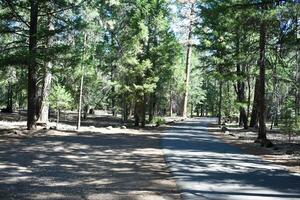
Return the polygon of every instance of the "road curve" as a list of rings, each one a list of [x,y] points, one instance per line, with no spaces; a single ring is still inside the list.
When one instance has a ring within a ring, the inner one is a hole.
[[[167,164],[175,179],[184,200],[217,200],[221,199],[240,200],[249,200],[300,199],[300,175],[287,172],[284,168],[266,161],[263,161],[260,157],[244,153],[240,149],[227,144],[208,133],[207,128],[208,123],[212,122],[212,119],[206,118],[197,118],[174,124],[171,128],[164,133],[162,140],[162,144],[164,151]]]

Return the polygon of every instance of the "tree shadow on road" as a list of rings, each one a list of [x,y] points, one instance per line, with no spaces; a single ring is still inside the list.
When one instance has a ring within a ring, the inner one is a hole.
[[[262,160],[256,156],[243,153],[241,149],[231,146],[208,134],[205,125],[193,122],[181,122],[166,132],[162,142],[166,155],[166,159],[174,177],[179,180],[179,188],[184,195],[194,197],[191,199],[277,199],[300,199],[300,175],[291,174],[283,168]]]
[[[34,137],[1,144],[0,149],[0,199],[115,199],[143,199],[148,196],[149,198],[174,199],[179,198],[175,183],[170,176],[160,149],[160,140],[159,135],[102,134],[96,133],[85,132],[77,135],[59,136],[34,136]]]

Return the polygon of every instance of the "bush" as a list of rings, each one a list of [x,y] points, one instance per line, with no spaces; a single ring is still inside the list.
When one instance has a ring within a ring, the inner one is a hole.
[[[152,120],[152,124],[153,122],[156,126],[160,126],[166,123],[165,119],[161,117],[156,117]]]

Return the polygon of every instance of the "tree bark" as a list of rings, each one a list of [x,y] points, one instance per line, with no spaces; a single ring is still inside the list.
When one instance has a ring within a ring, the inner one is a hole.
[[[112,106],[111,104],[112,110],[112,114],[115,118],[116,114],[116,110],[115,105],[116,100],[115,97],[116,99],[115,91],[115,87],[113,84],[111,91],[111,102]],[[114,75],[115,67],[113,64],[111,67],[111,82],[115,81],[114,80]]]
[[[149,122],[152,122],[154,116],[154,112],[156,101],[156,96],[155,91],[154,93],[150,95],[149,106]]]
[[[145,94],[143,95],[142,106],[141,104],[142,108],[142,111],[141,116],[142,114],[141,119],[141,127],[145,127],[146,121],[146,109],[147,95]]]
[[[83,86],[84,76],[83,74],[81,75],[80,84],[79,98],[78,109],[78,117],[77,126],[77,130],[79,130],[81,125],[81,116],[82,104],[82,100]]]
[[[37,55],[37,42],[38,10],[38,1],[36,0],[30,0],[30,19],[29,40],[29,50],[30,60],[28,68],[28,99],[27,120],[27,129],[29,130],[36,129],[36,119],[37,121],[36,115],[37,93],[37,63],[36,59]]]
[[[172,87],[170,90],[170,101],[169,99],[170,103],[170,117],[174,116],[173,115],[173,106],[172,93]]]
[[[249,126],[253,128],[257,127],[258,119],[258,107],[259,91],[259,80],[257,77],[255,83],[254,96],[252,108],[251,115],[250,124]]]
[[[41,98],[41,105],[38,111],[38,122],[43,124],[47,124],[49,119],[49,104],[48,99],[51,87],[52,77],[51,68],[52,70],[53,64],[51,60],[48,60],[45,65],[44,72],[43,84]],[[51,20],[51,17],[48,17],[48,30],[54,31],[54,26]],[[51,48],[50,47],[53,41],[53,37],[49,36],[47,42],[47,48]]]
[[[85,105],[84,108],[84,110],[83,119],[87,119],[88,115],[88,113],[90,106],[89,105]]]
[[[257,141],[260,143],[264,146],[265,146],[267,142],[266,129],[265,119],[266,115],[266,111],[265,92],[265,54],[266,50],[267,32],[267,25],[266,21],[263,20],[260,25],[260,38],[259,47],[260,51],[259,66],[259,90],[258,113],[259,126],[258,133]]]
[[[9,70],[9,73],[10,77],[8,79],[7,97],[7,103],[5,111],[8,113],[12,113],[13,111],[13,85],[12,78],[13,74],[12,74],[13,72],[11,67]]]
[[[245,101],[245,83],[243,79],[243,76],[245,72],[245,67],[241,67],[240,62],[239,56],[240,52],[240,38],[238,33],[237,33],[236,52],[237,62],[237,66],[236,64],[237,69],[236,71],[238,80],[237,81],[237,92],[236,90],[237,96],[237,101],[240,103],[244,103]],[[243,106],[240,106],[239,111],[240,111],[239,118],[239,124],[240,126],[244,126],[244,130],[248,128],[248,121],[245,109]]]
[[[122,94],[122,122],[125,123],[127,122],[128,118],[128,112],[126,99],[125,94]]]
[[[218,122],[219,126],[221,124],[222,112],[222,89],[223,83],[220,79],[219,84],[219,95],[218,110]]]
[[[58,127],[60,119],[60,109],[57,109],[57,114],[56,125],[56,129],[58,129]]]
[[[79,130],[81,125],[81,118],[82,102],[83,87],[84,79],[84,65],[83,63],[82,67],[80,83],[79,99],[78,108],[78,117],[77,126],[77,130]],[[87,39],[87,35],[85,33],[84,35],[84,45],[83,60],[85,60],[85,47]]]
[[[247,89],[248,93],[247,100],[247,115],[246,113],[247,117],[247,121],[249,119],[250,115],[251,98],[251,81],[249,73],[250,73],[249,70],[249,66],[247,66]]]
[[[295,107],[296,105],[295,111],[296,109],[296,116],[300,117],[300,47],[298,46],[296,50],[296,62],[297,64],[296,69],[297,67],[296,78],[297,81],[296,88],[297,86],[296,90]],[[300,33],[300,28],[298,25],[298,30]],[[297,39],[300,40],[300,38]]]
[[[190,67],[191,63],[192,47],[191,41],[192,39],[193,18],[194,10],[194,3],[192,3],[190,11],[189,19],[188,34],[187,43],[188,41],[187,48],[186,56],[185,73],[185,78],[184,99],[183,106],[182,117],[186,118],[187,116],[188,94],[189,96],[189,85]]]
[[[135,103],[134,112],[135,126],[138,127],[140,122],[140,114],[139,111],[140,113],[140,108],[138,107],[140,107],[138,102]]]

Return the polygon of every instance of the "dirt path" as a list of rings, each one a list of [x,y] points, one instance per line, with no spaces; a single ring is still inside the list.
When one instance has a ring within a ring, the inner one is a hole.
[[[274,146],[271,148],[265,148],[254,142],[257,136],[257,130],[248,128],[250,129],[245,130],[240,127],[236,126],[226,126],[228,131],[221,131],[220,126],[215,123],[209,125],[208,129],[210,133],[221,139],[225,142],[234,146],[236,146],[242,149],[246,152],[250,154],[257,155],[263,158],[264,160],[271,161],[272,163],[281,165],[288,169],[289,171],[300,174],[300,136],[293,136],[293,142],[289,143],[287,139],[288,137],[287,135],[281,132],[277,131],[272,131],[268,130],[267,138],[273,142]]]
[[[79,199],[99,199],[103,200],[110,199],[130,199],[134,200],[147,199],[151,200],[162,199],[179,199],[179,195],[177,191],[175,182],[171,177],[166,166],[160,144],[160,135],[155,133],[133,132],[127,129],[122,132],[121,130],[113,131],[108,131],[114,133],[86,132],[62,132],[50,130],[43,134],[26,138],[5,138],[6,136],[0,136],[0,199],[34,199],[70,199],[74,200]]]

